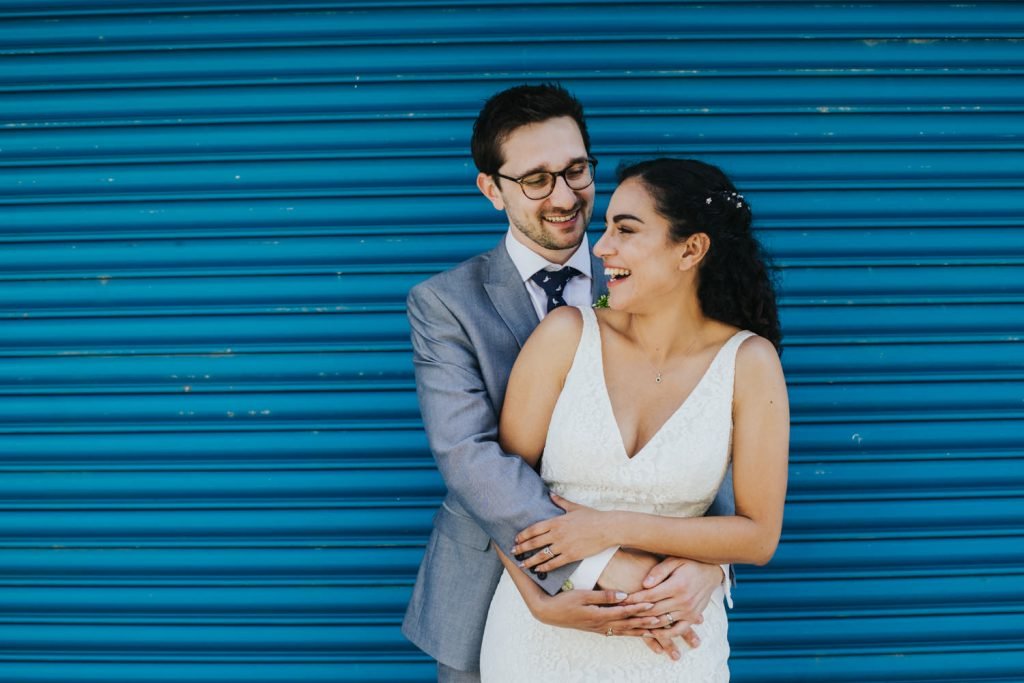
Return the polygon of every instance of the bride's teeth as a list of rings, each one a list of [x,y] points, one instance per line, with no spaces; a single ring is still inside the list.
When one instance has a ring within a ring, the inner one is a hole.
[[[604,272],[607,277],[611,277],[615,278],[628,276],[632,272],[626,269],[606,267]]]

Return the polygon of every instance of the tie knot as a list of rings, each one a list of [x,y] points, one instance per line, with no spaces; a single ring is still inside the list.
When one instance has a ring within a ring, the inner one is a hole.
[[[540,270],[529,278],[542,289],[548,297],[547,306],[548,312],[566,304],[564,297],[566,283],[572,278],[583,274],[575,268],[568,266],[556,271]]]

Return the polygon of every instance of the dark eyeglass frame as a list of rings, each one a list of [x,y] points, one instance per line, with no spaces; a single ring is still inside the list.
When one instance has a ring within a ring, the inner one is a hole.
[[[532,200],[540,200],[545,199],[553,193],[559,177],[563,179],[568,187],[573,190],[583,190],[590,186],[595,182],[597,161],[595,158],[589,157],[583,162],[590,166],[590,180],[586,184],[579,187],[573,187],[565,173],[581,162],[575,162],[558,172],[540,171],[532,172],[518,178],[507,176],[497,172],[494,173],[495,176],[504,179],[517,183],[526,197]],[[531,197],[523,183],[524,178],[542,174],[551,177],[550,189],[544,195],[536,197]]]

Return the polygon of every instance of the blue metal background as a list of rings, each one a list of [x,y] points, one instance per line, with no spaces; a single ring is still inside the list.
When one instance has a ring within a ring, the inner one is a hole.
[[[731,619],[736,681],[1024,681],[1024,358],[1020,338],[1024,328],[1024,7],[1021,3],[633,2],[323,2],[76,0],[0,4],[0,679],[7,681],[427,681],[433,665],[400,637],[398,625],[442,485],[427,451],[415,402],[403,302],[410,285],[496,243],[505,226],[477,192],[467,143],[473,118],[487,95],[521,80],[562,80],[587,104],[599,170],[600,216],[618,160],[659,154],[694,155],[724,166],[751,202],[765,243],[782,267],[785,362],[794,407],[791,481],[783,543],[768,568],[743,568]]]

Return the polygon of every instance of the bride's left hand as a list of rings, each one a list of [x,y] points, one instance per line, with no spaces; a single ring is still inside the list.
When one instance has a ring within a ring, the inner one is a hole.
[[[522,561],[522,568],[547,572],[595,554],[615,544],[608,539],[608,514],[564,499],[552,493],[551,498],[566,514],[536,523],[519,533],[515,539],[516,543],[512,550],[515,555],[550,547],[550,552],[537,552]]]

